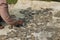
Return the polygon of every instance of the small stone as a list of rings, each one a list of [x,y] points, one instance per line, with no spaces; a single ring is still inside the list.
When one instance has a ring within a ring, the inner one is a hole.
[[[13,27],[15,26],[11,25],[7,28],[12,29],[13,29]]]
[[[56,23],[60,23],[60,19],[56,19]]]
[[[6,40],[7,39],[7,35],[0,35],[0,40]]]
[[[59,11],[53,16],[56,17],[60,17],[60,11]]]
[[[31,33],[31,40],[35,40],[34,34],[33,36]]]
[[[16,32],[14,31],[10,31],[12,32],[7,33],[7,35],[9,38],[13,38],[16,37]]]

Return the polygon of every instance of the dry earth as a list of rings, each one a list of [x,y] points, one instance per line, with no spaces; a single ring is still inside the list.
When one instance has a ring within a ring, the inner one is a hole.
[[[37,1],[24,1],[18,0],[18,1],[13,7],[9,7],[9,11],[11,15],[16,15],[12,17],[15,17],[16,20],[20,19],[24,20],[24,24],[23,25],[18,27],[17,25],[17,27],[15,26],[12,28],[9,27],[12,25],[6,25],[4,29],[0,30],[0,40],[60,40],[60,3],[56,2],[51,2]]]

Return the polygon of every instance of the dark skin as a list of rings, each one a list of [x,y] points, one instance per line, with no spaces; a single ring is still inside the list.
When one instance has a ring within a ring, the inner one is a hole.
[[[0,15],[3,20],[8,24],[13,26],[14,25],[23,24],[23,21],[20,20],[16,21],[15,19],[11,18],[9,13],[8,10],[8,6],[6,0],[0,0]],[[3,29],[4,28],[1,24],[0,27],[0,29]]]

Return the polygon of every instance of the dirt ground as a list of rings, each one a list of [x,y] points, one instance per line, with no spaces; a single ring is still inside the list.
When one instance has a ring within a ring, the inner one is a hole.
[[[60,40],[60,11],[58,7],[60,7],[60,5],[59,5],[60,3],[56,3],[56,4],[58,4],[58,6],[55,6],[55,3],[53,3],[54,5],[53,7],[52,6],[48,8],[48,7],[46,7],[44,8],[44,7],[40,7],[40,9],[37,10],[37,6],[36,6],[36,9],[33,8],[33,7],[30,6],[29,8],[28,5],[30,3],[26,4],[27,5],[27,7],[24,6],[20,6],[24,8],[20,8],[17,5],[21,5],[18,3],[14,6],[14,8],[11,9],[9,8],[10,10],[9,11],[11,15],[14,15],[12,17],[15,18],[17,20],[21,19],[24,20],[24,24],[21,26],[20,24],[19,26],[13,26],[11,27],[11,25],[8,25],[6,23],[5,28],[1,30],[0,30],[0,40]],[[38,2],[35,3],[35,6]],[[42,2],[42,6],[44,2]],[[40,4],[41,5],[41,4]],[[46,4],[47,5],[47,4]],[[55,6],[55,7],[54,6]],[[25,7],[25,8],[24,7]],[[56,8],[55,8],[56,7]]]

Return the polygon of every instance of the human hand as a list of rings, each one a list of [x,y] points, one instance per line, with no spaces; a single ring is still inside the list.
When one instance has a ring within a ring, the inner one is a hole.
[[[24,21],[23,20],[19,20],[18,19],[17,24],[22,25]]]

